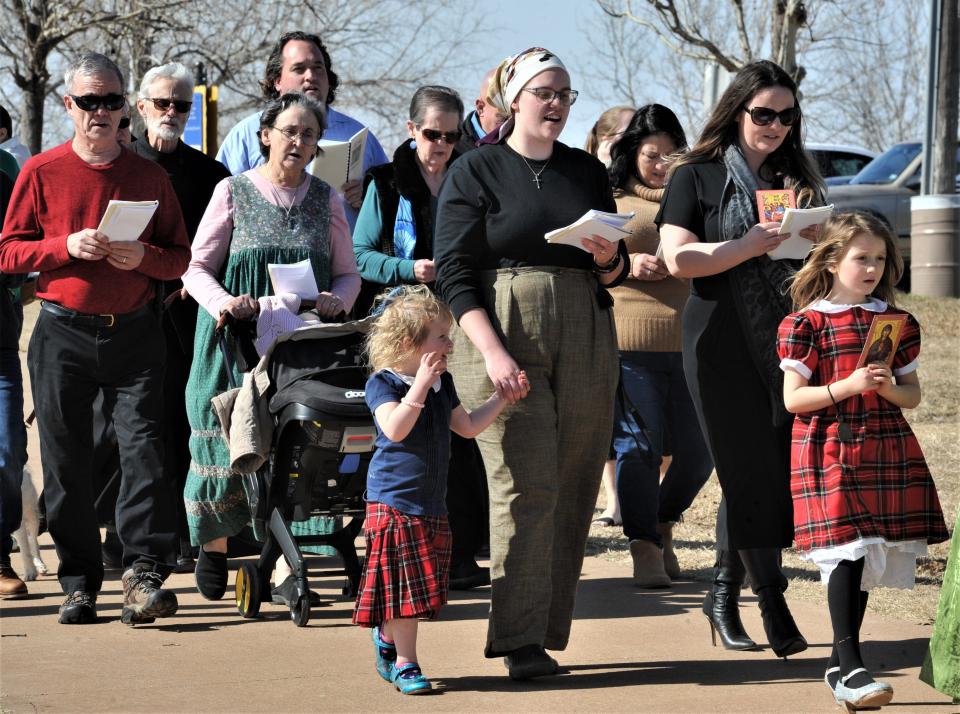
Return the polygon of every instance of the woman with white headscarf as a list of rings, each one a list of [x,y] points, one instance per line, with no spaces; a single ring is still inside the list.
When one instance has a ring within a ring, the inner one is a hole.
[[[607,287],[623,281],[628,267],[625,246],[595,236],[582,240],[582,248],[546,243],[544,233],[572,223],[589,209],[616,210],[605,168],[594,156],[557,142],[577,93],[561,60],[543,48],[532,48],[502,62],[490,86],[512,115],[499,129],[452,165],[442,188],[434,243],[440,289],[459,322],[450,368],[465,406],[475,408],[494,390],[512,403],[478,440],[489,480],[492,590],[486,657],[504,656],[511,678],[524,679],[556,673],[558,664],[544,650],[563,650],[567,644],[585,543],[612,429],[612,409],[617,381],[617,346]],[[523,369],[529,382],[519,379]]]

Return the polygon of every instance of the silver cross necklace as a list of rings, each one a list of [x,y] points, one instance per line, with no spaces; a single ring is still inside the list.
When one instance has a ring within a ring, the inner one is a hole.
[[[518,152],[517,153],[534,176],[533,177],[532,181],[536,183],[536,188],[540,191],[542,182],[541,175],[547,167],[552,157],[552,155],[545,161],[542,167],[537,172],[535,170],[523,155]]]

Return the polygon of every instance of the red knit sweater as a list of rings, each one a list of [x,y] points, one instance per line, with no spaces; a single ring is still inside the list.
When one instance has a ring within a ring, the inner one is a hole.
[[[124,149],[111,164],[91,165],[79,158],[69,142],[33,157],[24,165],[13,191],[0,238],[0,270],[7,273],[40,272],[37,288],[38,297],[84,313],[125,313],[144,306],[154,295],[154,280],[174,280],[184,273],[190,261],[190,249],[179,204],[164,169]],[[137,270],[124,271],[110,266],[107,260],[90,261],[74,259],[67,253],[67,236],[82,229],[97,227],[111,199],[130,200],[158,200],[160,205],[139,240],[145,244],[145,254]]]

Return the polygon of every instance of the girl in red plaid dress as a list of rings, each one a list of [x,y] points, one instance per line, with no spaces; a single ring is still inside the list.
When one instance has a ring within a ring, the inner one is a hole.
[[[374,372],[366,383],[366,401],[375,418],[378,435],[367,478],[365,533],[367,559],[352,620],[363,627],[373,627],[377,672],[404,694],[426,693],[433,687],[419,668],[416,647],[418,620],[436,618],[447,597],[451,541],[445,503],[451,431],[470,439],[482,432],[504,408],[506,402],[495,394],[470,414],[461,406],[447,367],[447,357],[453,346],[448,334],[453,322],[451,311],[424,285],[395,287],[382,301],[378,316],[367,338],[368,359]]]
[[[791,487],[794,504],[795,541],[804,558],[818,564],[825,585],[835,639],[825,678],[838,703],[850,709],[888,704],[894,692],[888,683],[874,681],[862,663],[858,636],[870,589],[879,585],[912,589],[917,557],[927,554],[927,544],[944,541],[948,535],[936,490],[919,445],[900,409],[917,407],[922,394],[916,372],[920,343],[919,325],[911,315],[894,307],[894,287],[904,270],[894,235],[881,221],[866,213],[847,213],[832,218],[790,287],[794,303],[801,310],[785,317],[779,329],[778,350],[785,376],[784,399],[786,408],[796,415],[792,432]],[[875,362],[856,367],[873,319],[878,315],[906,315],[898,347],[887,362]]]

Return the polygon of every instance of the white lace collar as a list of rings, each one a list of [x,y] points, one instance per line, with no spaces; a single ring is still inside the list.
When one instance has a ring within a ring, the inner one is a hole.
[[[386,368],[385,371],[392,373],[409,386],[413,386],[415,380],[415,376],[411,376],[400,373],[395,370],[390,368]],[[433,392],[439,392],[441,388],[441,379],[438,377],[432,385]]]
[[[826,299],[819,300],[811,304],[808,309],[818,311],[824,313],[835,313],[844,311],[855,307],[859,307],[870,312],[881,313],[885,311],[888,307],[887,303],[876,298],[870,297],[866,303],[854,305],[846,304],[835,304]]]

